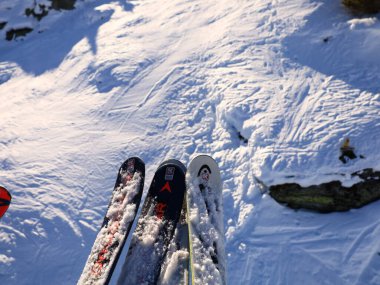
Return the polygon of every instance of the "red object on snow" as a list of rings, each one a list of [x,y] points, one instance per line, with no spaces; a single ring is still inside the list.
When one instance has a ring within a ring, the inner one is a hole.
[[[11,195],[5,188],[0,186],[0,218],[3,216],[9,207],[11,200]]]

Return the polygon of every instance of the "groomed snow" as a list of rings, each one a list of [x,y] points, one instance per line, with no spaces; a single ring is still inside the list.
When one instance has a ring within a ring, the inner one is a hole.
[[[280,0],[237,1],[213,0],[77,1],[77,10],[56,12],[38,22],[22,16],[27,0],[1,0],[0,21],[9,21],[0,33],[0,184],[9,189],[13,198],[9,211],[0,221],[0,284],[76,284],[103,219],[110,198],[118,167],[127,157],[137,155],[146,162],[146,186],[150,184],[155,169],[164,159],[175,158],[187,164],[194,153],[208,153],[216,159],[222,171],[228,284],[380,284],[379,202],[349,212],[324,215],[287,209],[272,200],[258,181],[268,185],[286,182],[296,182],[306,185],[340,179],[346,186],[355,183],[348,174],[364,168],[380,168],[380,156],[377,152],[380,139],[380,95],[379,18],[355,19],[342,8],[340,1]],[[357,152],[366,157],[344,165],[338,160],[340,143],[348,136]],[[35,29],[24,38],[10,42],[3,39],[8,28],[20,28],[27,25]],[[116,268],[112,284],[116,282],[120,268]]]

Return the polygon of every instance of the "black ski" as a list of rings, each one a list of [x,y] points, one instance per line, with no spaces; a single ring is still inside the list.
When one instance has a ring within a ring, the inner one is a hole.
[[[95,284],[99,285],[108,284],[134,220],[141,200],[144,185],[145,165],[143,161],[135,156],[126,160],[120,167],[110,203],[101,228],[97,236],[87,261],[85,267],[77,284]]]
[[[187,211],[186,202],[185,198],[183,205],[180,218],[175,231],[167,253],[164,261],[161,266],[160,276],[157,283],[159,285],[189,285],[189,239],[188,226],[186,217]]]
[[[158,168],[154,176],[145,201],[142,210],[136,229],[133,235],[130,247],[118,281],[119,285],[156,284],[160,275],[161,267],[173,237],[174,232],[180,217],[182,207],[186,188],[185,181],[185,176],[186,168],[182,163],[176,160],[168,160],[161,164]]]

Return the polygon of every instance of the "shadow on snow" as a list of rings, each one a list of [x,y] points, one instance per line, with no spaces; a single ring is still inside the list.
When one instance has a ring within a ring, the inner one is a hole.
[[[96,40],[99,28],[111,18],[113,11],[111,10],[100,11],[95,9],[98,7],[109,2],[105,0],[103,1],[95,1],[95,3],[90,3],[79,9],[63,12],[67,14],[58,19],[47,31],[38,31],[37,27],[33,32],[21,41],[6,42],[0,50],[0,62],[12,62],[16,64],[26,72],[37,76],[42,74],[47,71],[57,68],[63,61],[77,43],[86,38],[93,54],[97,54],[97,44]],[[126,11],[132,11],[134,6],[128,2],[120,0],[119,5]],[[3,80],[3,83],[8,80]]]
[[[380,50],[380,43],[373,42],[374,37],[374,33],[380,36],[380,25],[379,21],[370,27],[350,29],[348,21],[352,19],[342,6],[338,1],[334,2],[323,0],[315,11],[306,19],[307,21],[304,27],[288,37],[284,39],[285,56],[294,61],[327,75],[340,80],[362,91],[367,91],[375,93],[379,92],[380,72],[379,73],[380,58],[372,56],[376,50]]]

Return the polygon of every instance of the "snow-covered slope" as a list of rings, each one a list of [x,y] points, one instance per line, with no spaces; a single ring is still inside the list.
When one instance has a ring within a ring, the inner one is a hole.
[[[106,209],[120,163],[128,156],[139,155],[147,165],[146,185],[150,183],[154,170],[166,158],[176,158],[187,164],[194,153],[209,153],[216,159],[222,170],[228,276],[230,284],[380,284],[379,202],[348,213],[323,215],[286,209],[261,192],[257,179],[268,185],[295,181],[304,185],[325,182],[366,167],[380,168],[380,155],[376,152],[380,141],[380,63],[378,54],[380,27],[379,18],[352,20],[338,1],[272,0],[248,1],[207,0],[117,1],[79,1],[77,10],[56,13],[32,24],[35,30],[22,40],[12,41],[0,40],[0,183],[12,192],[14,202],[0,224],[0,284],[75,284],[87,258]],[[367,157],[344,165],[338,160],[340,143],[348,135],[359,154]],[[1,1],[1,20],[20,21],[7,7],[22,7],[23,1]],[[343,182],[348,185],[354,182],[347,176]]]

